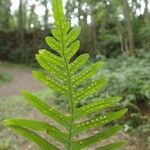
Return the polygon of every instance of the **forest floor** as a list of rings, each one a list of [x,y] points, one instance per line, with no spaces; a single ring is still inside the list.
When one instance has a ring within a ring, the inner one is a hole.
[[[32,69],[25,66],[15,65],[0,62],[0,72],[6,72],[12,75],[12,81],[6,84],[4,84],[0,85],[0,121],[7,118],[12,117],[20,117],[29,118],[33,119],[34,118],[42,120],[45,120],[39,113],[28,104],[27,104],[19,94],[21,90],[25,89],[29,91],[33,92],[37,94],[43,98],[52,100],[52,92],[44,88],[38,81],[33,78],[31,73]],[[9,130],[0,125],[0,150],[35,150],[37,149],[34,144],[33,144],[18,136]],[[124,140],[124,139],[128,141],[128,144],[124,150],[148,150],[144,145],[143,141],[138,137],[136,135],[132,135],[128,133],[121,132],[109,140],[108,140],[103,143],[106,143],[121,140],[119,139]],[[91,147],[89,150],[93,150],[95,149]],[[89,132],[85,135],[90,134]],[[54,142],[53,138],[52,141]],[[85,136],[84,134],[83,137]]]
[[[25,89],[31,91],[29,90],[34,91],[38,91],[42,89],[43,87],[39,82],[32,77],[32,69],[25,66],[21,66],[17,65],[4,63],[0,63],[0,72],[6,72],[10,74],[11,74],[11,75],[13,79],[9,84],[4,84],[0,86],[0,95],[1,97],[6,96],[18,95],[19,94],[21,89]]]

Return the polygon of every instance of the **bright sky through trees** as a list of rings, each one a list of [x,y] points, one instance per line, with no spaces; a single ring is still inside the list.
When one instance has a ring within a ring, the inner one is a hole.
[[[35,12],[39,17],[41,23],[42,21],[42,17],[44,16],[45,12],[45,7],[41,5],[39,1],[33,0],[29,0],[27,6],[28,4],[28,8],[29,7],[34,4],[36,5]],[[137,0],[138,2],[141,6],[140,10],[139,8],[135,10],[137,15],[138,16],[142,14],[143,14],[145,6],[144,0]],[[11,8],[11,12],[13,13],[18,9],[19,5],[19,0],[11,0],[12,4]],[[73,26],[77,24],[78,24],[78,20],[75,16],[71,16],[72,20],[71,21]],[[91,22],[91,16],[89,15],[87,19],[89,25]],[[53,19],[50,15],[49,20],[49,23],[52,23],[53,21]],[[48,6],[50,11],[51,12],[52,12],[51,9],[51,5],[49,0]],[[128,1],[130,5],[131,7],[132,5],[132,0],[128,0]],[[122,19],[125,17],[121,14],[119,15],[120,19]],[[64,5],[66,4],[67,0],[63,0]],[[150,9],[150,0],[149,1],[149,11]],[[82,9],[84,9],[86,6],[86,4],[85,4]],[[110,4],[109,2],[108,5]],[[75,9],[74,11],[76,11]],[[49,14],[51,15],[53,14]]]

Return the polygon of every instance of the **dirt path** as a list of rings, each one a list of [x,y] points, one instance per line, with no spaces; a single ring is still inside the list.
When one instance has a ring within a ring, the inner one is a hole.
[[[6,65],[2,63],[0,63],[0,72],[4,72],[9,73],[12,75],[13,79],[10,83],[4,84],[0,86],[0,97],[5,96],[17,95],[19,94],[21,90],[25,89],[31,91],[38,91],[42,89],[43,88],[42,84],[38,81],[34,79],[31,72],[33,72],[31,71],[33,70],[28,68],[15,65],[16,66]]]

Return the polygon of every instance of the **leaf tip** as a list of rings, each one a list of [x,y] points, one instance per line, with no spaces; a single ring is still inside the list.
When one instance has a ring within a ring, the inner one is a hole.
[[[118,102],[122,100],[122,98],[123,97],[119,96],[117,98],[116,96],[117,102]]]
[[[10,126],[11,125],[10,120],[3,120],[2,123],[4,126]]]
[[[27,93],[27,91],[23,90],[21,90],[21,95],[25,96]]]
[[[123,116],[128,112],[128,108],[126,108],[122,110],[122,115],[123,113],[122,117]]]
[[[50,38],[51,37],[47,36],[45,38],[46,44]]]
[[[45,49],[39,49],[38,52],[40,54],[46,51]]]

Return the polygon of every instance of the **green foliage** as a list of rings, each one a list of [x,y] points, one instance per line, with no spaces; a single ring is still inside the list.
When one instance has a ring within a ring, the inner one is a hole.
[[[142,130],[143,129],[143,124],[148,124],[147,120],[147,116],[149,116],[150,110],[149,112],[150,102],[150,77],[149,75],[150,71],[150,67],[149,63],[150,55],[149,53],[145,54],[141,54],[137,57],[130,58],[124,57],[120,57],[113,59],[111,59],[107,60],[107,68],[103,69],[104,70],[100,72],[100,75],[107,75],[110,79],[107,86],[100,96],[99,94],[98,97],[103,97],[108,95],[110,96],[119,95],[123,97],[124,101],[122,106],[124,107],[128,107],[129,109],[125,124],[127,124],[127,130],[131,131],[132,130],[139,128]]]
[[[79,41],[76,40],[80,33],[81,29],[80,27],[76,27],[70,31],[70,24],[67,20],[64,14],[61,0],[52,0],[53,11],[53,15],[55,20],[54,27],[52,31],[54,37],[46,37],[46,41],[49,46],[55,51],[55,53],[49,52],[46,50],[40,50],[36,57],[39,64],[46,70],[41,72],[37,71],[33,71],[33,76],[52,89],[58,93],[62,95],[68,100],[68,115],[64,114],[48,104],[36,96],[28,92],[24,91],[22,93],[26,100],[44,115],[51,119],[63,128],[58,128],[53,125],[51,125],[47,122],[43,122],[34,120],[17,119],[9,120],[5,120],[4,123],[7,126],[11,128],[26,138],[37,144],[41,149],[46,150],[56,150],[60,149],[51,143],[50,143],[43,137],[37,131],[44,131],[50,136],[54,138],[58,141],[65,146],[65,149],[72,150],[78,150],[86,148],[98,142],[110,137],[119,131],[123,126],[116,125],[99,133],[90,136],[83,139],[76,139],[75,137],[79,134],[93,128],[105,125],[112,121],[116,120],[122,117],[127,111],[127,109],[123,109],[118,111],[106,113],[101,115],[92,117],[92,116],[88,119],[83,117],[88,115],[113,106],[118,103],[120,99],[119,97],[107,98],[108,99],[99,100],[78,108],[77,106],[81,101],[85,100],[94,94],[103,89],[107,82],[107,79],[104,77],[95,80],[92,77],[97,74],[98,70],[102,67],[103,63],[100,62],[83,69],[83,67],[89,58],[88,54],[84,54],[72,61],[72,57],[75,55],[79,48]],[[118,142],[98,148],[96,149],[110,150],[123,146],[126,142],[120,142],[116,141]]]
[[[16,63],[20,64],[18,63],[29,65],[32,67],[37,66],[36,59],[35,61],[34,53],[32,49],[28,47],[23,48],[19,47],[20,48],[13,48],[12,50],[11,45],[11,43],[9,43],[8,42],[6,46],[5,43],[1,44],[0,45],[0,56],[1,60],[7,61],[6,60],[10,62]],[[3,46],[3,45],[5,45],[5,46]]]
[[[142,55],[136,58],[135,57],[131,58],[124,57],[120,57],[113,59],[108,60],[108,67],[101,72],[100,73],[100,74],[105,75],[107,75],[110,79],[108,86],[108,88],[104,91],[105,95],[111,95],[113,96],[117,94],[121,95],[125,98],[124,99],[131,101],[129,102],[137,102],[135,101],[141,98],[142,100],[142,97],[147,100],[148,104],[149,103],[150,97],[149,93],[150,89],[150,79],[149,75],[150,69],[149,63],[150,55],[148,52],[146,55]],[[113,88],[113,92],[112,90]]]
[[[37,67],[38,65],[38,64],[35,58],[35,53],[37,53],[37,48],[41,47],[42,43],[43,42],[39,39],[45,36],[45,34],[42,30],[41,33],[37,34],[36,39],[37,40],[36,43],[33,44],[33,34],[35,37],[35,35],[37,31],[27,32],[24,33],[24,38],[25,36],[24,44],[25,44],[22,48],[19,44],[19,40],[18,42],[16,35],[16,31],[12,32],[10,32],[0,31],[0,60],[3,61],[7,61],[20,64],[24,64]],[[38,42],[38,46],[37,44]]]

